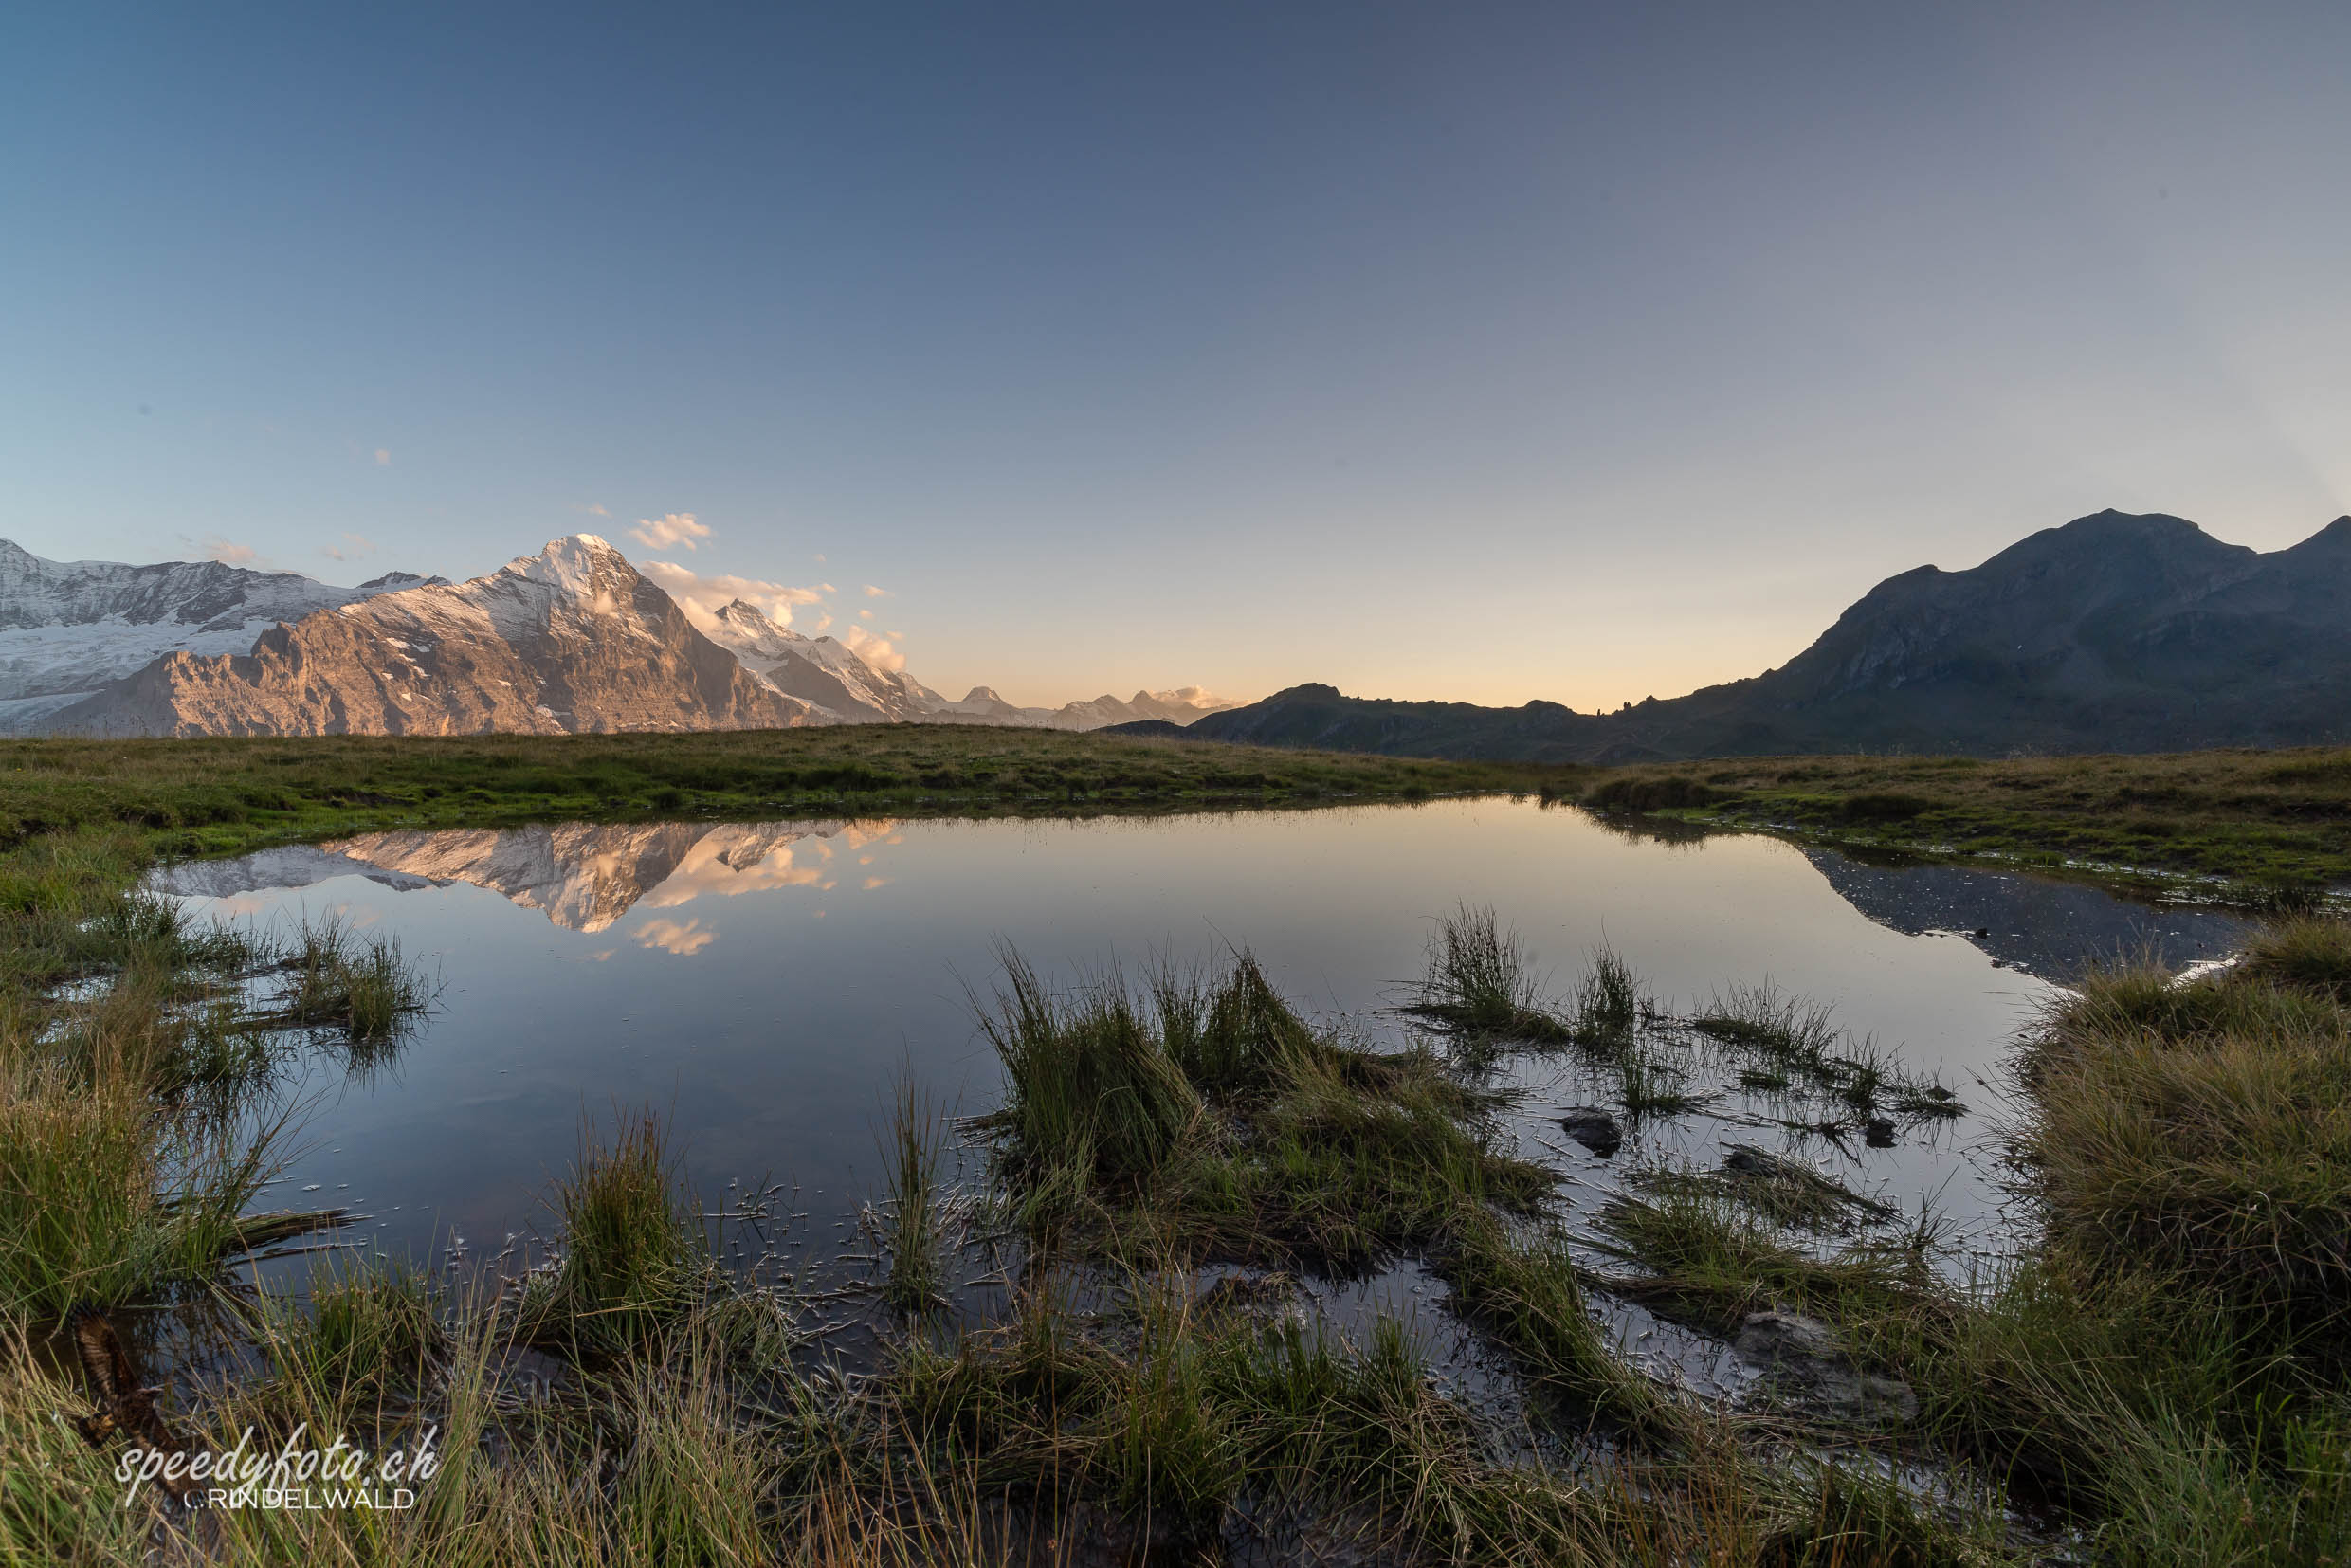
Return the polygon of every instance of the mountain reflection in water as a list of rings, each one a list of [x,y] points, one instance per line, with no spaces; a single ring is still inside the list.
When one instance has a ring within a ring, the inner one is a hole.
[[[789,888],[831,892],[846,879],[862,891],[882,885],[869,847],[900,844],[902,824],[894,819],[834,819],[737,824],[670,822],[384,832],[165,868],[150,884],[159,892],[215,899],[308,886],[338,877],[358,876],[396,891],[465,884],[491,890],[573,932],[601,933],[637,906],[671,910],[697,901]],[[2095,886],[2022,873],[1959,866],[1871,866],[1827,848],[1806,848],[1801,853],[1832,889],[1872,922],[1905,935],[1956,935],[2003,965],[2063,985],[2089,959],[2147,956],[2174,968],[2227,952],[2243,941],[2249,923],[2221,910],[2140,903]],[[649,921],[634,935],[643,944],[683,956],[705,948],[717,936],[707,918]],[[1703,837],[1650,839],[1666,851],[1697,846]]]
[[[447,830],[374,833],[225,861],[186,863],[162,871],[152,884],[158,891],[220,899],[268,889],[294,889],[352,874],[401,890],[463,883],[498,892],[519,906],[543,911],[556,925],[584,934],[604,931],[642,902],[651,908],[672,908],[703,897],[725,897],[795,886],[830,890],[839,879],[834,855],[894,840],[897,823],[884,819],[723,824],[574,824],[505,830]]]
[[[1970,867],[1878,868],[1755,834],[1672,841],[1535,802],[1493,798],[1311,811],[1070,820],[799,820],[756,824],[650,823],[380,833],[164,869],[151,885],[183,899],[189,914],[282,926],[327,913],[395,940],[439,985],[435,1008],[392,1063],[359,1080],[320,1071],[287,1087],[305,1106],[299,1145],[267,1204],[308,1190],[369,1216],[355,1241],[423,1258],[463,1240],[481,1253],[544,1221],[549,1184],[576,1158],[582,1119],[655,1106],[673,1129],[683,1178],[714,1208],[755,1183],[797,1183],[794,1258],[870,1250],[857,1226],[878,1185],[876,1128],[901,1072],[966,1116],[993,1108],[1001,1067],[975,1028],[968,985],[986,994],[1009,942],[1055,985],[1155,963],[1210,961],[1246,946],[1298,1007],[1373,1043],[1411,1039],[1414,1026],[1390,1010],[1423,966],[1432,919],[1467,901],[1518,929],[1549,993],[1567,993],[1600,944],[1624,957],[1666,1013],[1686,1014],[1728,986],[1759,982],[1834,1007],[1838,1028],[1954,1090],[1972,1114],[1879,1145],[1829,1145],[1755,1120],[1733,1094],[1689,1115],[1628,1128],[1623,1151],[1605,1160],[1564,1140],[1558,1118],[1609,1091],[1566,1058],[1527,1057],[1505,1073],[1520,1097],[1504,1128],[1514,1148],[1560,1171],[1563,1201],[1579,1211],[1633,1165],[1713,1168],[1730,1142],[1781,1144],[1909,1214],[1925,1199],[1964,1226],[1986,1225],[2004,1199],[1994,1092],[2020,1026],[2086,958],[2151,945],[2177,962],[2226,951],[2240,923],[2215,912],[2140,905],[2091,887]]]

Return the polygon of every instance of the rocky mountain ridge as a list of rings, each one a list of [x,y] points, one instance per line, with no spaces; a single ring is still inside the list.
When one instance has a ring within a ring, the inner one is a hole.
[[[685,822],[546,825],[499,830],[441,830],[370,833],[313,846],[284,846],[230,860],[182,861],[155,871],[147,885],[159,892],[219,898],[260,889],[301,887],[353,874],[402,890],[465,884],[494,891],[518,905],[542,911],[556,926],[591,934],[608,929],[643,902],[650,908],[677,908],[704,896],[721,897],[794,884],[823,889],[838,872],[831,865],[836,847],[848,852],[888,838],[897,825],[884,819],[857,822],[831,820],[715,825]],[[795,860],[795,847],[813,852]]]
[[[1145,716],[1192,719],[1224,704],[1196,689],[1067,704],[1062,709],[1016,708],[984,686],[953,702],[901,670],[883,669],[833,637],[807,638],[739,599],[710,618],[687,611],[600,538],[583,533],[465,584],[393,573],[353,590],[211,561],[152,565],[46,561],[0,540],[0,732],[140,735],[526,732],[764,727],[858,722],[961,722],[1087,729]]]
[[[754,606],[738,598],[721,609],[706,629],[715,641],[734,651],[744,665],[776,687],[853,722],[948,722],[1088,730],[1152,718],[1185,722],[1231,704],[1195,686],[1166,692],[1139,691],[1124,702],[1107,694],[1053,709],[1012,705],[988,685],[974,686],[963,699],[951,701],[903,672],[880,669],[832,636],[808,637],[780,625]]]
[[[1987,756],[2334,743],[2351,740],[2351,515],[2287,549],[2266,554],[2218,540],[2178,517],[2102,512],[2032,535],[1969,570],[1917,569],[1882,581],[1788,664],[1758,676],[1601,715],[1538,701],[1516,708],[1351,698],[1325,684],[1296,685],[1256,703],[1208,716],[1184,728],[1136,726],[1139,732],[1250,743],[1451,757],[1613,763],[1715,757],[1868,752]]]
[[[214,655],[246,650],[269,626],[367,597],[441,581],[395,572],[351,589],[328,585],[293,573],[259,571],[213,561],[163,563],[140,566],[100,561],[48,561],[0,539],[0,731],[30,722],[77,702],[173,650]]]

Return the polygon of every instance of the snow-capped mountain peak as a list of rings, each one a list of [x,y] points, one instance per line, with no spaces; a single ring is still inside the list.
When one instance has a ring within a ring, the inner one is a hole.
[[[0,730],[35,727],[43,717],[86,698],[172,651],[215,654],[242,653],[272,625],[428,581],[404,573],[391,574],[355,589],[333,586],[291,572],[264,571],[211,561],[177,561],[142,565],[100,561],[54,561],[35,556],[9,541],[0,539]]]
[[[600,536],[576,533],[464,584],[392,572],[353,589],[215,562],[51,562],[0,540],[0,733],[62,727],[115,734],[423,733],[728,727],[847,722],[948,722],[1087,729],[1140,718],[1193,719],[1219,703],[1195,687],[1044,708],[1015,706],[986,685],[953,702],[902,670],[884,670],[836,637],[806,637],[739,597],[711,615],[688,611]]]

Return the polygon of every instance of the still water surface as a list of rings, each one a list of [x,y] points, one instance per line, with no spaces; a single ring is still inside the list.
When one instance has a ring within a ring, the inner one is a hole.
[[[965,989],[989,990],[1005,942],[1067,981],[1156,958],[1211,959],[1246,945],[1300,1008],[1400,1042],[1411,1028],[1388,1011],[1421,969],[1431,920],[1462,902],[1492,904],[1565,990],[1602,942],[1632,963],[1667,1012],[1688,1010],[1728,983],[1762,980],[1835,1005],[1838,1021],[1958,1091],[1973,1114],[1883,1148],[1804,1149],[1851,1184],[1913,1211],[1925,1196],[1969,1224],[1999,1204],[1992,1088],[2019,1025],[2086,958],[2150,948],[2176,963],[2228,951],[2243,927],[2215,911],[2141,906],[2079,884],[1951,867],[1876,868],[1759,835],[1668,842],[1528,802],[1488,799],[1323,811],[1064,822],[921,820],[639,824],[381,834],[166,869],[155,884],[197,913],[270,926],[334,912],[399,940],[443,982],[435,1011],[392,1067],[361,1079],[319,1073],[298,1156],[266,1206],[343,1204],[369,1215],[362,1233],[391,1250],[439,1257],[457,1236],[480,1255],[545,1219],[541,1198],[576,1153],[582,1118],[647,1104],[667,1114],[689,1178],[715,1207],[733,1182],[794,1181],[809,1241],[853,1235],[850,1217],[880,1185],[875,1136],[892,1075],[904,1070],[966,1115],[992,1107],[999,1081]],[[1555,1059],[1512,1067],[1527,1100],[1511,1121],[1523,1150],[1558,1167],[1571,1208],[1637,1159],[1711,1164],[1726,1140],[1766,1141],[1730,1103],[1644,1133],[1609,1163],[1566,1141],[1552,1118],[1604,1092]]]

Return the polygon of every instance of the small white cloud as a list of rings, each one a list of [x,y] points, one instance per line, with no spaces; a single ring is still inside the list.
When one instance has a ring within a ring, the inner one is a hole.
[[[828,556],[823,554],[819,554],[814,556],[815,561],[820,564],[824,564],[828,562]]]
[[[378,547],[371,540],[356,533],[347,532],[341,536],[342,544],[323,546],[320,551],[326,557],[338,561],[354,560],[374,553]]]
[[[658,549],[682,548],[691,551],[698,549],[697,541],[710,537],[713,531],[709,526],[700,523],[693,514],[670,513],[658,520],[641,520],[630,531],[633,538],[646,546]]]
[[[865,596],[871,598],[889,596],[888,591],[868,583],[863,590]]]
[[[892,642],[875,634],[863,626],[851,625],[843,637],[844,643],[860,657],[879,669],[889,672],[902,671],[906,663],[905,656]]]
[[[576,509],[586,514],[601,518],[607,518],[611,516],[609,509],[601,503],[587,503],[576,506]]]
[[[828,630],[833,624],[833,617],[828,612],[820,611],[817,619],[811,629],[810,635],[818,635]]]
[[[246,566],[258,560],[258,551],[249,545],[233,542],[214,533],[206,537],[201,544],[207,559],[233,566]]]
[[[388,448],[379,447],[374,450],[374,463],[380,466],[391,466],[392,458]]]
[[[745,599],[782,625],[789,625],[793,607],[816,603],[830,586],[805,588],[727,574],[704,575],[673,561],[647,560],[640,569],[683,608],[690,618],[706,627],[713,622],[717,611],[735,599]]]
[[[862,610],[857,612],[859,620],[869,621],[873,619],[873,611],[870,610]]]
[[[664,919],[649,921],[639,929],[635,939],[647,948],[658,948],[677,956],[691,956],[717,939],[718,932],[704,927],[699,920],[681,921]]]

